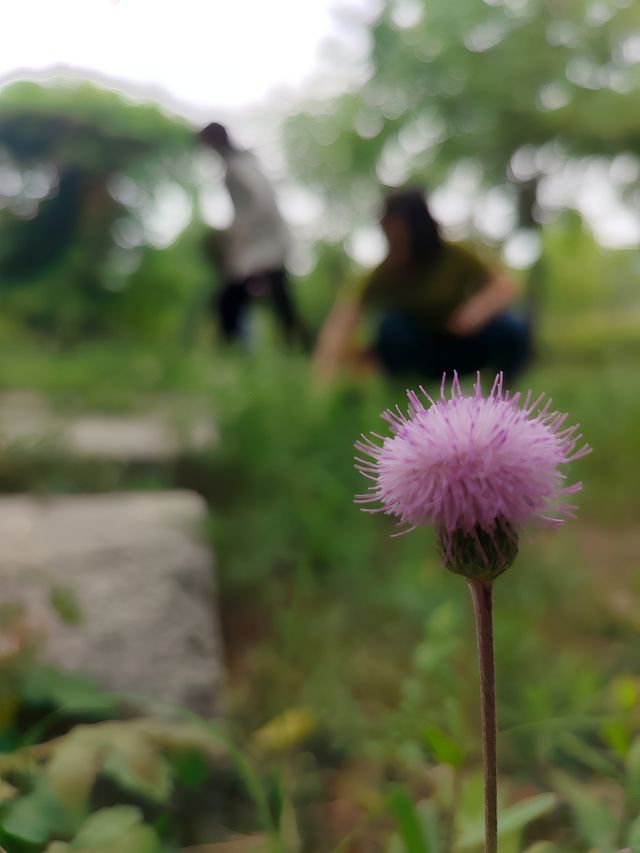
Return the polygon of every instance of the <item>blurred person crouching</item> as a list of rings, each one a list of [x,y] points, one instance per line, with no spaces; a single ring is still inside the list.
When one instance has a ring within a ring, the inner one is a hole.
[[[454,370],[462,375],[482,369],[501,370],[511,380],[523,370],[532,354],[530,322],[510,309],[517,295],[514,285],[502,271],[492,269],[463,246],[443,240],[438,225],[430,213],[424,192],[418,189],[405,189],[389,195],[385,201],[380,223],[387,241],[387,253],[381,264],[371,272],[353,282],[333,308],[320,333],[314,355],[315,372],[323,380],[330,380],[341,367],[377,367],[394,376],[408,375],[428,379],[438,379]],[[354,349],[352,339],[364,316],[373,322],[373,341],[363,350]]]

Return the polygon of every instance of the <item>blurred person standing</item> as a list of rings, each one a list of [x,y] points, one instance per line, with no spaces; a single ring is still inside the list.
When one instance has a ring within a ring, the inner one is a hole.
[[[396,191],[386,199],[380,223],[387,242],[387,255],[376,269],[357,280],[337,302],[321,330],[314,355],[316,375],[325,380],[332,378],[341,366],[378,367],[393,376],[411,375],[437,380],[446,372],[471,373],[486,367],[503,371],[511,379],[526,366],[531,351],[529,322],[508,309],[517,297],[515,287],[503,272],[491,268],[464,247],[444,240],[427,204],[425,193],[417,188]],[[364,349],[353,349],[353,338],[363,317],[369,317],[373,326],[373,341]]]
[[[198,133],[203,144],[217,152],[225,164],[225,183],[234,208],[234,218],[220,245],[224,282],[222,289],[214,302],[223,336],[229,342],[244,338],[247,315],[253,301],[265,297],[270,299],[288,344],[296,340],[306,345],[308,341],[306,329],[296,310],[289,288],[286,266],[286,259],[290,244],[290,233],[279,211],[272,186],[262,172],[254,155],[249,151],[238,148],[231,140],[225,127],[218,123],[210,123]]]

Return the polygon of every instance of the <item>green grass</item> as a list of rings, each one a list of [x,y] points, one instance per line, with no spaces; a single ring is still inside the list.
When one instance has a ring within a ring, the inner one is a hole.
[[[230,665],[231,722],[240,742],[249,743],[252,731],[288,709],[308,708],[317,721],[317,731],[310,743],[292,743],[286,753],[261,765],[268,775],[285,762],[289,787],[310,849],[323,850],[316,812],[335,796],[336,778],[351,779],[348,796],[373,803],[391,781],[401,782],[418,799],[430,785],[440,809],[447,793],[424,776],[441,760],[434,751],[434,732],[463,756],[461,775],[471,781],[479,765],[476,668],[470,604],[464,582],[441,569],[428,529],[392,539],[392,522],[360,513],[351,501],[362,486],[353,467],[353,443],[360,433],[380,428],[379,411],[403,399],[403,389],[378,379],[340,381],[328,394],[315,389],[306,360],[265,347],[249,357],[201,348],[188,353],[88,346],[70,352],[48,353],[25,344],[0,362],[0,388],[36,387],[62,408],[121,410],[144,408],[156,395],[175,400],[177,414],[187,398],[207,401],[222,433],[219,447],[195,461],[211,506],[210,535],[216,558]],[[640,400],[635,393],[637,366],[633,348],[609,346],[593,332],[588,351],[556,340],[556,351],[543,344],[541,358],[520,385],[549,393],[558,407],[580,422],[594,453],[575,464],[571,475],[584,481],[579,521],[556,533],[527,531],[516,566],[497,583],[496,596],[501,764],[507,797],[517,798],[519,790],[558,790],[558,772],[566,775],[588,795],[601,780],[589,757],[622,766],[624,746],[640,734],[640,718],[619,700],[620,685],[640,684],[640,632],[628,609],[618,607],[616,595],[636,600],[640,587],[634,572],[633,529],[640,517]],[[565,851],[586,849],[576,821],[566,811],[552,820],[548,838],[562,839]],[[73,489],[74,477],[61,460],[40,475],[46,487]],[[75,485],[91,491],[91,473],[85,471]],[[120,488],[135,486],[122,471],[114,482]],[[174,485],[172,470],[166,470],[156,485]],[[95,489],[112,486],[96,470]]]

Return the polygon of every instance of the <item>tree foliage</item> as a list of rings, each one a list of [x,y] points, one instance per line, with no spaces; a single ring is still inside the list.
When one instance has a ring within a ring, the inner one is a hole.
[[[115,318],[126,321],[122,328],[137,333],[154,332],[154,316],[166,331],[165,302],[161,296],[158,311],[154,310],[157,294],[147,275],[144,289],[139,288],[146,268],[156,268],[144,231],[144,218],[153,212],[157,192],[164,186],[181,187],[188,197],[191,193],[187,164],[194,134],[184,122],[168,116],[152,105],[131,103],[115,93],[86,84],[44,86],[33,83],[18,83],[7,88],[0,96],[0,168],[6,180],[0,182],[0,276],[6,309],[40,332],[50,332],[69,338],[112,331]],[[136,287],[131,299],[123,293],[132,272],[137,270]],[[127,322],[142,316],[144,322],[127,327]],[[141,313],[141,299],[147,304]]]
[[[308,104],[305,111],[288,122],[286,137],[290,159],[299,177],[324,190],[337,209],[354,210],[354,198],[361,204],[363,191],[374,197],[373,185],[396,185],[412,179],[434,183],[444,181],[452,168],[470,159],[480,164],[486,185],[522,182],[526,176],[513,169],[514,154],[527,146],[556,152],[557,156],[613,155],[622,150],[640,153],[640,134],[635,117],[640,106],[640,66],[637,62],[639,49],[640,6],[623,0],[496,0],[452,2],[448,0],[388,0],[377,18],[370,24],[370,75],[359,89],[327,101]],[[536,162],[534,172],[544,172],[544,158]]]
[[[0,144],[20,167],[50,162],[63,169],[88,170],[95,177],[105,178],[128,167],[141,156],[179,155],[188,145],[191,133],[185,123],[166,115],[153,105],[134,103],[111,91],[96,87],[88,83],[47,86],[29,82],[20,82],[6,88],[0,96]]]

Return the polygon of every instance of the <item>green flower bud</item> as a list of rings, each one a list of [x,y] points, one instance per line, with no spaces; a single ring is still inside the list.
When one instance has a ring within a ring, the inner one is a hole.
[[[443,536],[437,535],[438,546],[446,568],[453,573],[485,583],[491,583],[512,565],[519,551],[519,542],[518,535],[513,526],[503,520],[497,520],[493,530],[487,531],[477,526],[472,534],[458,529],[450,536],[448,548],[443,545]]]

